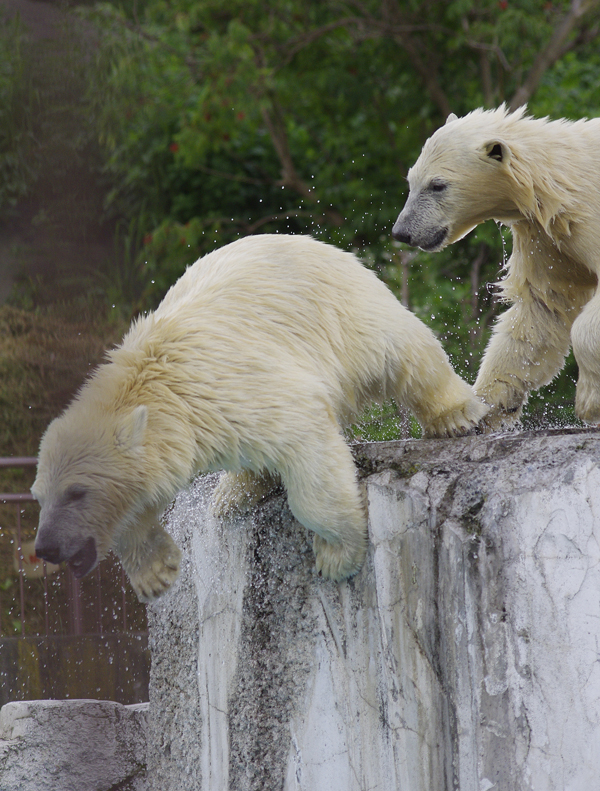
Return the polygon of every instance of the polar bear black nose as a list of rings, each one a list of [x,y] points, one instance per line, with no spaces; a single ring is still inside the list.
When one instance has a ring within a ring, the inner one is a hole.
[[[61,551],[59,546],[51,543],[37,543],[36,541],[35,553],[38,558],[50,563],[57,564],[61,562]]]
[[[392,237],[397,241],[411,245],[411,235],[402,224],[397,220],[393,227],[392,232]]]

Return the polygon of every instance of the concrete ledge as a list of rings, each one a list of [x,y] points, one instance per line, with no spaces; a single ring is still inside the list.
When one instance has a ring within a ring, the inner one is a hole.
[[[315,576],[309,535],[290,515],[284,495],[265,501],[252,516],[233,524],[216,523],[206,512],[214,477],[202,479],[180,496],[168,519],[171,531],[186,555],[181,579],[165,599],[150,607],[151,652],[148,791],[266,791],[362,791],[376,788],[409,791],[585,791],[597,787],[600,774],[600,667],[598,641],[600,608],[600,433],[569,430],[445,440],[407,441],[355,447],[355,455],[368,489],[371,546],[365,568],[349,583],[335,585]]]
[[[108,701],[84,700],[32,701],[7,703],[0,711],[0,788],[4,791],[114,791],[142,791],[146,760],[146,722],[149,703],[126,706]]]

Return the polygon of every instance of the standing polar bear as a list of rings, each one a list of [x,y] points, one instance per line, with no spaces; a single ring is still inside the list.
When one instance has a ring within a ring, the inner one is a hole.
[[[408,176],[410,191],[408,200],[393,228],[394,239],[435,252],[465,236],[477,225],[491,217],[511,227],[514,247],[508,265],[508,276],[501,282],[503,298],[513,305],[498,319],[473,389],[492,408],[484,420],[488,428],[495,429],[518,419],[529,392],[547,384],[562,367],[571,342],[579,368],[576,401],[576,415],[588,422],[600,422],[600,293],[597,288],[600,266],[600,119],[576,121],[537,119],[525,116],[525,107],[509,114],[504,106],[492,111],[477,110],[460,119],[453,115],[427,142]]]
[[[178,572],[180,552],[158,521],[164,508],[198,471],[227,470],[215,493],[214,510],[221,515],[257,502],[278,479],[285,485],[291,512],[313,533],[317,569],[335,581],[356,573],[364,559],[367,535],[366,515],[351,455],[339,428],[357,416],[368,402],[393,397],[413,411],[428,435],[460,436],[476,425],[487,409],[453,370],[433,333],[395,299],[389,290],[352,255],[307,237],[264,235],[239,240],[198,260],[171,289],[155,312],[135,321],[120,347],[113,350],[64,413],[50,424],[41,442],[37,477],[31,490],[41,506],[35,554],[55,564],[66,559],[76,576],[87,574],[110,549],[115,549],[140,600],[151,601],[170,587]]]

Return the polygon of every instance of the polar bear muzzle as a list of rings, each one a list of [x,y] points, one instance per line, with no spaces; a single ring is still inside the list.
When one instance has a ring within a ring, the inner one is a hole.
[[[94,538],[90,536],[85,542],[81,549],[68,559],[67,563],[76,578],[81,578],[86,574],[96,565],[97,555],[95,542]]]
[[[425,251],[437,251],[443,247],[448,234],[448,227],[444,227],[436,229],[418,227],[408,220],[404,219],[402,213],[398,218],[392,230],[392,235],[395,240],[409,245],[418,247]]]
[[[60,546],[59,542],[55,541],[49,536],[45,536],[41,533],[36,540],[35,552],[37,557],[48,562],[57,564],[65,560],[76,578],[81,578],[95,567],[97,560],[97,555],[95,539],[91,536],[86,539],[83,544],[70,555]]]

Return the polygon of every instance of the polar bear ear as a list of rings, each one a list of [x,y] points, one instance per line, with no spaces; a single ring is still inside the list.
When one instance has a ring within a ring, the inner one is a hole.
[[[118,424],[115,435],[115,442],[118,448],[125,451],[133,451],[143,446],[143,442],[147,424],[147,408],[144,404],[136,407],[129,413],[122,418]]]
[[[496,139],[487,142],[483,147],[484,154],[489,159],[495,160],[499,162],[508,162],[510,159],[510,150],[506,143],[500,140]]]
[[[454,121],[458,120],[458,116],[456,114],[452,113],[450,113],[447,118],[445,124],[448,124]]]

